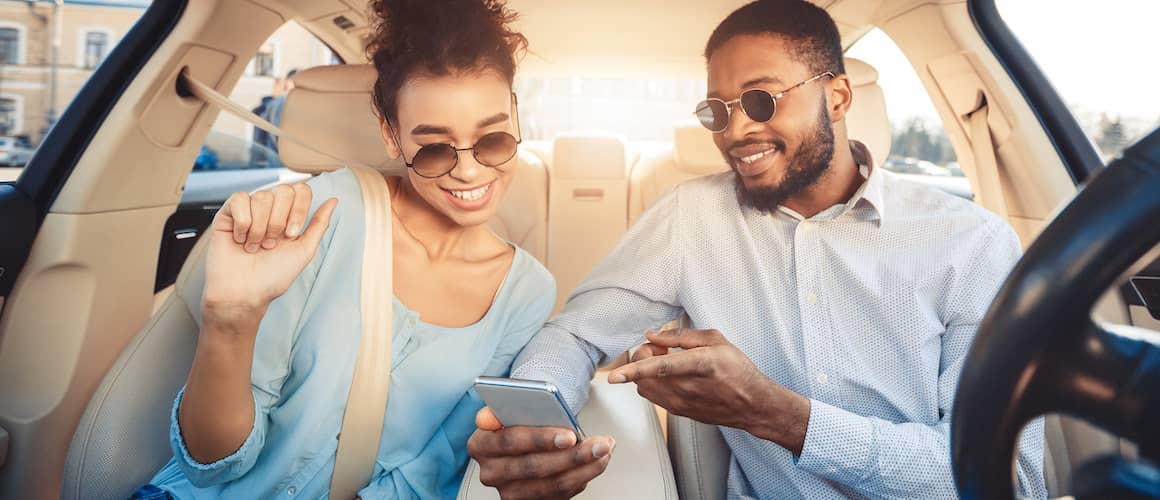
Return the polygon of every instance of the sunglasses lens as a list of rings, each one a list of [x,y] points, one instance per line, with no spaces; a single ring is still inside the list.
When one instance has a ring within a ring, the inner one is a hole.
[[[447,144],[429,144],[420,148],[412,161],[412,165],[417,174],[424,177],[437,177],[447,173],[455,166],[457,159],[457,154],[453,147]]]
[[[752,120],[756,122],[765,122],[771,119],[775,113],[776,103],[772,95],[765,91],[754,89],[743,92],[740,99],[741,106],[746,115]]]
[[[721,100],[705,100],[698,104],[695,112],[698,119],[703,126],[709,130],[715,132],[723,131],[728,126],[728,113],[727,106]]]
[[[496,167],[502,165],[513,158],[517,151],[517,140],[511,134],[504,132],[492,132],[481,137],[476,143],[474,147],[474,155],[476,159],[480,164],[491,167]]]

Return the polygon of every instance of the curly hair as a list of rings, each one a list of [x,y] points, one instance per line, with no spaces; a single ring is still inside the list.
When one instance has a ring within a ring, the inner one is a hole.
[[[509,27],[519,16],[506,6],[504,0],[371,0],[370,9],[378,19],[367,47],[368,56],[375,66],[377,77],[373,91],[374,104],[380,116],[390,120],[396,119],[398,91],[413,77],[442,76],[491,70],[503,76],[511,84],[514,78],[518,60],[526,50],[528,41],[525,36]]]

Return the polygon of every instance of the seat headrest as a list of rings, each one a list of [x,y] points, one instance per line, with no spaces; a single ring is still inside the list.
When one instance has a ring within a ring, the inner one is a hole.
[[[696,119],[680,121],[674,127],[673,143],[674,147],[674,159],[679,169],[687,173],[698,176],[712,174],[729,170],[728,166],[713,140],[712,133],[701,125]]]
[[[845,117],[848,138],[862,142],[868,147],[876,165],[883,165],[890,152],[892,135],[888,118],[884,94],[878,83],[878,71],[864,61],[848,57],[844,59],[847,77],[851,80],[853,91],[853,102]]]
[[[371,92],[377,75],[373,66],[368,64],[356,65],[341,64],[315,67],[298,72],[293,79],[295,87],[286,95],[280,126],[289,133],[308,141],[313,146],[343,159],[357,162],[400,175],[406,171],[402,161],[390,159],[383,144],[372,101]],[[290,170],[306,173],[319,173],[339,169],[342,164],[288,140],[279,140],[279,157]]]
[[[858,59],[846,57],[844,61],[847,76],[851,81],[853,86],[857,87],[876,84],[879,76],[878,71],[868,63]]]
[[[623,140],[615,135],[601,134],[567,133],[558,135],[553,141],[553,158],[551,163],[552,175],[559,179],[582,178],[621,179],[627,177],[627,149]]]

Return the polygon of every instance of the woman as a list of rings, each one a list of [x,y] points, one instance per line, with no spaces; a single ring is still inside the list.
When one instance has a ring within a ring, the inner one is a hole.
[[[391,391],[376,468],[360,498],[448,498],[456,495],[467,463],[466,443],[482,403],[470,390],[476,375],[505,375],[514,356],[547,319],[556,295],[554,279],[531,255],[492,234],[486,227],[512,179],[519,131],[512,87],[517,52],[526,46],[525,38],[507,27],[516,17],[500,0],[379,0],[371,5],[382,20],[368,49],[378,72],[374,99],[387,152],[408,164],[407,176],[388,179],[394,213],[394,303],[394,331]],[[359,292],[363,242],[363,205],[357,181],[347,169],[298,184],[231,198],[215,217],[206,263],[198,345],[191,373],[174,406],[170,435],[175,456],[138,495],[186,498],[268,498],[282,495],[318,498],[327,494],[343,414],[361,334]]]

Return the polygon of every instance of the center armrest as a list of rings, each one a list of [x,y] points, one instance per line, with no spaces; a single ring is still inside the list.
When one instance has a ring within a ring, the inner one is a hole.
[[[635,384],[610,385],[602,373],[591,382],[588,403],[578,415],[580,426],[589,437],[604,435],[612,436],[616,441],[616,446],[606,471],[590,483],[585,491],[575,498],[589,498],[678,499],[677,491],[666,443],[657,414],[652,403],[637,394]],[[469,464],[458,496],[458,500],[492,500],[500,498],[495,488],[485,486],[480,482],[478,465],[473,459]]]

